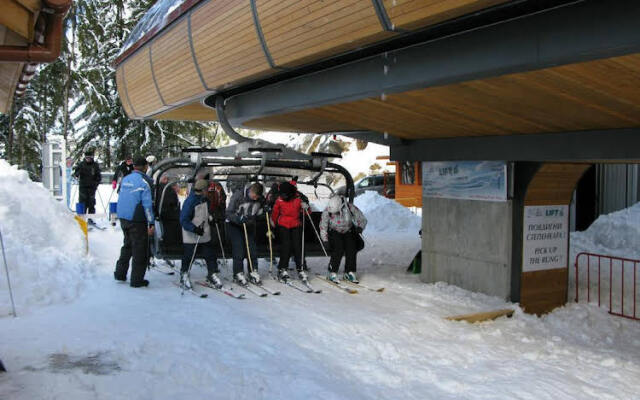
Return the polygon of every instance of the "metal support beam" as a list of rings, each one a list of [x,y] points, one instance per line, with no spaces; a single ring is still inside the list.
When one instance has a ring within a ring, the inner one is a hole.
[[[627,161],[640,161],[640,128],[569,132],[507,136],[473,137],[415,140],[402,145],[391,145],[390,156],[392,160],[415,161],[497,160],[518,161],[582,161],[586,162]]]
[[[236,125],[249,119],[360,99],[416,89],[539,69],[566,64],[640,52],[640,2],[633,0],[612,0],[581,2],[426,42],[284,81],[233,96],[227,101],[228,119]]]

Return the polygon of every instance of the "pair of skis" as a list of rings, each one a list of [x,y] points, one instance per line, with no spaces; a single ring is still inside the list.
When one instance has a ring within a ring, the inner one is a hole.
[[[261,284],[255,284],[247,281],[247,285],[237,285],[246,290],[254,295],[258,297],[266,297],[270,294],[276,296],[282,293],[279,291],[274,291],[268,288]],[[230,283],[230,281],[226,278],[222,278],[226,281]]]
[[[373,288],[360,283],[355,283],[348,280],[338,281],[340,282],[334,282],[330,280],[324,276],[320,274],[316,273],[316,277],[327,284],[336,288],[338,288],[350,294],[358,294],[358,288],[374,292],[382,293],[385,289],[384,287],[378,288]]]
[[[322,290],[318,290],[314,289],[308,281],[300,281],[303,286],[298,285],[296,281],[289,279],[285,281],[280,279],[273,275],[271,276],[274,280],[285,285],[293,288],[299,291],[306,293],[311,293],[318,294],[322,293]]]

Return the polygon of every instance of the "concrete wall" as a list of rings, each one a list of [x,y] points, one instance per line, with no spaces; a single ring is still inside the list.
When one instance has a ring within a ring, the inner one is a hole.
[[[512,202],[493,202],[431,198],[424,197],[423,202],[422,267],[421,280],[428,283],[442,281],[470,290],[509,299],[511,292],[512,234]]]

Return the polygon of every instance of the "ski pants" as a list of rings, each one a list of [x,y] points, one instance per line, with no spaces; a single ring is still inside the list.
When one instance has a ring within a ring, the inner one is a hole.
[[[330,271],[336,273],[337,273],[343,256],[345,257],[345,267],[344,269],[345,273],[352,272],[356,272],[356,263],[357,255],[356,242],[353,231],[349,231],[346,233],[340,233],[334,230],[329,230],[328,235],[331,249],[330,266]]]
[[[302,231],[301,227],[289,228],[278,226],[278,235],[280,242],[280,258],[278,266],[278,269],[288,269],[291,253],[293,252],[296,269],[301,270],[303,265],[302,262]]]
[[[194,261],[200,254],[207,264],[207,271],[208,275],[219,272],[217,264],[217,259],[214,248],[213,240],[203,243],[199,242],[196,250],[196,244],[183,243],[183,253],[181,265],[181,273],[187,272],[192,259],[194,258]],[[192,257],[196,251],[196,257]]]
[[[131,271],[130,284],[134,286],[141,283],[144,278],[149,260],[147,222],[134,222],[123,219],[120,219],[121,226],[124,236],[123,245],[121,249],[120,257],[117,262],[114,277],[120,280],[125,280],[128,272],[130,260],[133,259]]]
[[[96,188],[94,187],[79,187],[78,203],[84,203],[87,214],[95,214],[95,210],[96,198],[95,200]]]
[[[233,268],[233,272],[234,276],[238,273],[245,271],[243,261],[246,257],[248,259],[246,252],[246,244],[243,226],[231,223],[227,223],[227,232],[232,246]],[[258,271],[258,263],[255,233],[253,226],[247,226],[247,232],[249,248],[251,255],[251,262],[253,266],[253,270]],[[247,270],[249,271],[249,266],[247,266]]]

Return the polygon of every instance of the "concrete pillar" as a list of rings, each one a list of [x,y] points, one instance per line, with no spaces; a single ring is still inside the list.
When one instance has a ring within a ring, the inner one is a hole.
[[[480,292],[521,303],[525,311],[538,314],[547,312],[567,302],[567,259],[563,261],[566,265],[547,270],[523,272],[524,214],[527,206],[549,206],[568,205],[574,188],[582,173],[590,166],[585,164],[544,164],[527,162],[515,163],[510,172],[511,191],[507,201],[497,202],[423,197],[422,273],[421,280],[425,282],[443,281],[468,290]]]

